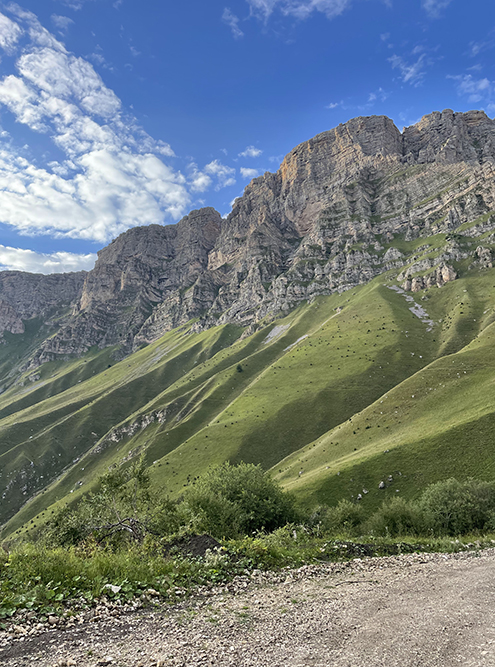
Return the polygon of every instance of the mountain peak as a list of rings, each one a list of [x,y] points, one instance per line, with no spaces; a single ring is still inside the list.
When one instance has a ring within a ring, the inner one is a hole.
[[[449,109],[433,112],[401,132],[388,116],[356,117],[297,146],[287,155],[276,173],[267,173],[251,181],[225,221],[212,207],[192,211],[175,225],[152,225],[128,230],[99,252],[96,267],[77,283],[79,292],[72,295],[72,312],[63,321],[59,332],[45,341],[35,356],[34,365],[64,354],[80,354],[92,346],[120,345],[124,354],[162,335],[165,331],[194,319],[197,330],[228,322],[255,328],[261,320],[286,312],[300,302],[358,285],[393,267],[407,267],[408,260],[392,244],[396,237],[411,239],[464,227],[490,211],[494,197],[492,182],[483,175],[495,166],[495,123],[482,110],[457,113]],[[5,322],[36,313],[36,308],[19,310],[14,292],[6,290],[9,276],[0,274],[0,296],[5,303]],[[441,258],[444,266],[454,255],[450,251]]]

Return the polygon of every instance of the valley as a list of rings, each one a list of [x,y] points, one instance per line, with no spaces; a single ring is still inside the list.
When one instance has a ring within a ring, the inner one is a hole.
[[[371,512],[392,495],[413,500],[429,484],[450,477],[495,480],[493,391],[495,294],[492,254],[495,249],[493,122],[481,112],[458,114],[448,111],[430,115],[401,134],[385,117],[357,118],[300,146],[286,157],[279,172],[254,179],[225,220],[211,208],[193,212],[175,226],[132,228],[102,251],[94,270],[49,282],[46,277],[0,272],[0,313],[4,328],[0,348],[0,520],[3,538],[37,529],[63,504],[78,501],[110,466],[126,465],[144,455],[154,487],[174,499],[209,466],[227,461],[259,464],[305,505],[336,504],[341,498],[360,503]]]

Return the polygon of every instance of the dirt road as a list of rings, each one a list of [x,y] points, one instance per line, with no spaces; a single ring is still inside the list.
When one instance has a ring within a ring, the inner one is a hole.
[[[223,666],[255,667],[406,667],[495,666],[495,548],[483,552],[452,555],[411,555],[355,561],[341,565],[311,566],[277,575],[257,575],[240,579],[214,595],[197,597],[174,606],[86,623],[71,629],[55,629],[35,637],[9,641],[0,651],[0,663],[5,667],[71,665],[82,667],[109,664],[132,667],[157,665],[171,667]]]

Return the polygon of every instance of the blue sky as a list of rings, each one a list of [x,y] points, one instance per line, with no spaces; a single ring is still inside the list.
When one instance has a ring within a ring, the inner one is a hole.
[[[0,267],[46,272],[92,268],[98,250],[129,227],[153,223],[171,224],[196,207],[213,206],[225,216],[252,177],[278,168],[282,157],[300,142],[358,115],[386,114],[402,129],[434,110],[483,108],[491,118],[495,115],[495,3],[491,0],[214,0],[26,0],[19,3],[0,3]]]

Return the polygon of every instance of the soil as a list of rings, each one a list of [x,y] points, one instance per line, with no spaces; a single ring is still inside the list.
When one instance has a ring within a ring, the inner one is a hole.
[[[495,549],[453,555],[431,554],[412,554],[366,559],[355,559],[347,563],[314,565],[276,573],[255,573],[251,576],[239,577],[228,585],[214,590],[203,590],[193,597],[174,605],[160,605],[150,610],[105,617],[70,628],[55,628],[35,636],[5,637],[0,652],[0,662],[4,667],[72,665],[79,667],[93,667],[97,665],[191,667],[207,666],[274,667],[454,667],[495,667]]]
[[[181,555],[195,558],[205,556],[207,550],[212,551],[221,547],[221,544],[213,537],[207,534],[190,536],[174,541],[168,545],[165,551],[166,554],[173,553],[180,553]]]

